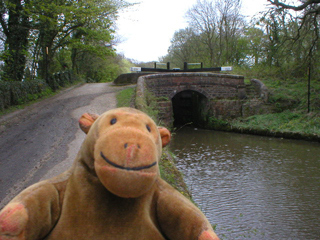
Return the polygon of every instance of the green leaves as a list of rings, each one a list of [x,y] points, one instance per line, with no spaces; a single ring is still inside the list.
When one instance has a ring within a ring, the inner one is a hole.
[[[7,51],[2,56],[5,62],[5,79],[10,79],[18,81],[22,81],[27,60],[30,62],[29,66],[29,72],[32,72],[34,78],[36,73],[42,78],[49,81],[49,76],[53,74],[60,67],[56,65],[59,61],[54,61],[58,52],[68,50],[70,59],[72,56],[72,49],[83,52],[102,58],[115,54],[111,44],[113,37],[114,29],[113,24],[117,16],[117,10],[131,5],[121,0],[16,0],[3,0],[0,4],[0,11],[2,14],[1,22],[3,31],[6,35],[7,42]],[[76,64],[77,56],[74,54],[72,64]],[[19,77],[16,73],[19,72]]]

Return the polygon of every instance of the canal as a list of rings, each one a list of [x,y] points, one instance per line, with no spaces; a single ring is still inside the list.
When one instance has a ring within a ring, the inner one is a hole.
[[[320,239],[320,144],[311,142],[263,137],[257,136],[196,129],[192,128],[183,128],[177,131],[170,146],[170,150],[175,154],[178,169],[183,172],[187,184],[195,202],[205,214],[212,224],[216,225],[216,232],[221,239]]]

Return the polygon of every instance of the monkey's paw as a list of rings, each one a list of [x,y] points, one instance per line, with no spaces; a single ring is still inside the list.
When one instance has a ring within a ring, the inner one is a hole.
[[[19,203],[9,203],[0,213],[0,240],[24,240],[25,238],[25,229],[27,224],[28,218],[27,210],[26,209],[23,204]]]
[[[219,240],[219,239],[216,234],[212,231],[210,230],[206,230],[208,231],[203,231],[199,237],[198,240]]]

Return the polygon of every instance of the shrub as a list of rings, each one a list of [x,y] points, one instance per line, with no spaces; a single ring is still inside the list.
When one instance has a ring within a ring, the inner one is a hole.
[[[11,107],[9,106],[25,103],[31,100],[34,100],[40,97],[44,93],[46,92],[46,89],[48,89],[48,85],[42,80],[31,80],[33,81],[14,82],[4,81],[0,81],[0,111],[2,111],[6,108]]]
[[[67,86],[75,82],[76,79],[72,71],[67,71],[63,72],[59,72],[50,77],[47,84],[44,80],[28,80],[20,82],[16,81],[0,81],[0,112],[7,108],[14,105],[24,104],[24,103],[35,100],[41,97],[49,94],[53,91],[55,91],[61,87]]]

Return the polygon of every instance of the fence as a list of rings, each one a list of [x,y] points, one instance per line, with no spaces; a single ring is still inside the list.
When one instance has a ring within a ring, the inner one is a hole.
[[[202,61],[201,63],[190,63],[184,62],[184,69],[176,68],[170,69],[170,62],[164,63],[159,63],[155,62],[154,64],[154,68],[133,67],[132,66],[131,71],[140,72],[140,71],[149,72],[205,72],[224,71],[231,71],[234,69],[231,67],[219,67],[205,68],[204,69]],[[188,69],[190,68],[188,67],[194,65],[200,65],[200,68],[196,68]],[[166,65],[166,68],[158,68],[159,65]]]

